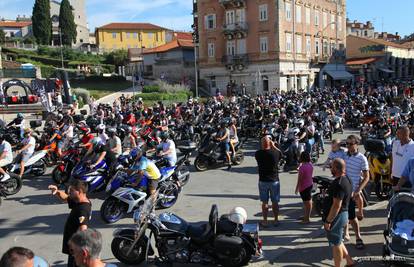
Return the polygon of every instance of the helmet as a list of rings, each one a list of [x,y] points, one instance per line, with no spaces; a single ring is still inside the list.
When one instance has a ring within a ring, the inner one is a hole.
[[[143,151],[139,148],[135,148],[131,150],[130,155],[133,158],[141,157],[143,153]]]
[[[236,208],[232,208],[229,213],[229,220],[237,224],[245,224],[247,220],[247,213],[245,209],[241,207],[234,207]]]
[[[17,116],[17,118],[19,118],[23,119],[24,117],[25,116],[21,113],[18,113]]]
[[[131,126],[127,126],[129,127],[125,127],[127,128],[125,129],[127,133],[132,133],[133,129]]]
[[[59,113],[57,116],[57,120],[59,121],[63,119],[63,115]]]
[[[160,134],[160,138],[164,140],[164,139],[168,139],[169,137],[169,136],[168,132],[161,132]]]
[[[112,127],[107,129],[108,134],[115,134],[116,133],[116,129]]]
[[[105,128],[106,128],[104,124],[99,124],[98,127],[99,130],[105,130]]]

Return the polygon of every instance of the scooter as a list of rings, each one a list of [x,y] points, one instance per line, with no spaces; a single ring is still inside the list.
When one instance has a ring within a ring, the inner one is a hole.
[[[12,164],[9,165],[2,168],[10,175],[7,178],[0,174],[0,186],[3,193],[8,196],[16,194],[21,190],[22,186],[22,179],[17,175],[13,173],[9,173],[9,168],[11,168]]]
[[[43,150],[39,151],[36,151],[24,165],[25,169],[23,175],[24,176],[31,175],[35,176],[33,177],[41,176],[45,173],[46,169],[46,165],[45,158],[47,154],[47,150]],[[18,163],[14,163],[8,172],[18,174],[20,173],[20,164]]]

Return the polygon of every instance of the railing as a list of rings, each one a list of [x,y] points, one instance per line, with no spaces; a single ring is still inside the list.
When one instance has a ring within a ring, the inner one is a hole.
[[[249,59],[248,54],[239,54],[237,55],[226,55],[222,57],[222,63],[226,65],[245,65],[247,64]]]
[[[36,69],[4,69],[0,70],[0,77],[3,78],[36,78]]]
[[[245,6],[246,2],[245,0],[219,0],[219,3],[224,6],[226,7],[229,6],[237,7],[241,7]]]
[[[226,32],[238,31],[247,32],[248,28],[248,26],[247,22],[238,22],[236,23],[228,24],[224,24],[223,26],[223,30]]]

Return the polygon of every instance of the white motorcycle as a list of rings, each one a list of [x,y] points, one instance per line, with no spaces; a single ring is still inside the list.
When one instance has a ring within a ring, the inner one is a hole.
[[[24,165],[25,169],[23,175],[24,176],[28,175],[32,175],[36,177],[41,176],[45,173],[46,169],[46,161],[47,150],[42,150],[34,153],[30,158]],[[20,172],[20,165],[19,163],[14,163],[9,171],[10,173],[14,173],[16,174]]]
[[[22,186],[22,182],[21,178],[17,175],[12,173],[10,173],[8,177],[3,175],[0,175],[0,186],[4,195],[9,196],[16,194],[21,190]],[[8,171],[7,165],[6,167],[3,168],[7,171]]]

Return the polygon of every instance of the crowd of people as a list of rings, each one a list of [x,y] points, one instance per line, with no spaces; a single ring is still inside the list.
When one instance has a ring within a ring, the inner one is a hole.
[[[61,157],[63,147],[78,134],[85,150],[85,158],[92,158],[90,165],[93,169],[104,159],[111,168],[122,153],[129,153],[134,160],[128,171],[138,174],[137,183],[146,174],[150,179],[149,190],[152,196],[156,190],[160,173],[153,161],[146,157],[144,153],[158,148],[158,154],[173,167],[177,161],[176,140],[177,132],[190,132],[190,137],[196,134],[196,129],[213,128],[230,171],[235,151],[235,145],[244,140],[260,138],[260,149],[254,154],[257,161],[259,180],[258,186],[263,218],[261,227],[279,226],[279,216],[281,161],[285,162],[283,170],[298,169],[298,179],[293,191],[301,196],[305,213],[299,222],[306,224],[311,222],[314,167],[312,163],[312,156],[316,148],[318,155],[325,152],[325,142],[329,132],[332,136],[338,121],[340,130],[354,119],[363,124],[365,117],[374,117],[370,131],[388,146],[393,160],[392,173],[397,189],[404,186],[407,181],[414,182],[414,143],[410,138],[410,128],[404,123],[410,123],[411,114],[411,99],[402,95],[401,109],[395,136],[386,121],[396,114],[390,111],[396,107],[395,99],[401,94],[398,87],[389,84],[366,88],[342,88],[317,89],[311,92],[275,92],[255,97],[233,95],[227,99],[219,94],[206,101],[191,98],[185,103],[177,103],[167,107],[161,102],[146,107],[141,99],[134,100],[123,96],[112,103],[104,105],[90,102],[90,118],[76,121],[76,114],[72,111],[50,120],[53,129],[48,141],[57,143],[57,156]],[[346,139],[346,148],[341,147],[341,140],[333,140],[327,161],[322,164],[323,170],[328,167],[335,179],[330,188],[323,214],[323,219],[329,242],[332,246],[335,266],[340,266],[341,259],[346,259],[348,267],[354,264],[343,242],[350,239],[348,224],[352,226],[356,239],[355,244],[357,249],[365,249],[359,224],[365,218],[363,192],[369,181],[369,166],[366,156],[357,150],[362,141],[357,135],[349,135]],[[76,179],[70,186],[67,194],[54,185],[48,186],[53,194],[68,204],[71,211],[64,229],[63,253],[68,254],[68,266],[103,266],[98,256],[102,245],[99,232],[87,230],[91,212],[91,201],[86,197],[87,185]],[[36,146],[36,140],[31,135],[33,131],[22,126],[24,118],[19,115],[10,125],[16,124],[21,131],[23,147],[17,151],[23,164],[20,170],[20,177],[24,172],[24,164],[32,155]],[[10,144],[0,134],[0,174],[8,175],[2,168],[10,163],[12,153]],[[33,260],[33,252],[20,248],[13,248],[4,255],[2,261]],[[122,140],[118,130],[119,124],[126,125]],[[269,223],[269,201],[275,219]],[[149,126],[148,136],[143,136],[141,130]],[[353,118],[354,111],[360,112],[359,117]],[[404,120],[403,113],[409,113]]]

